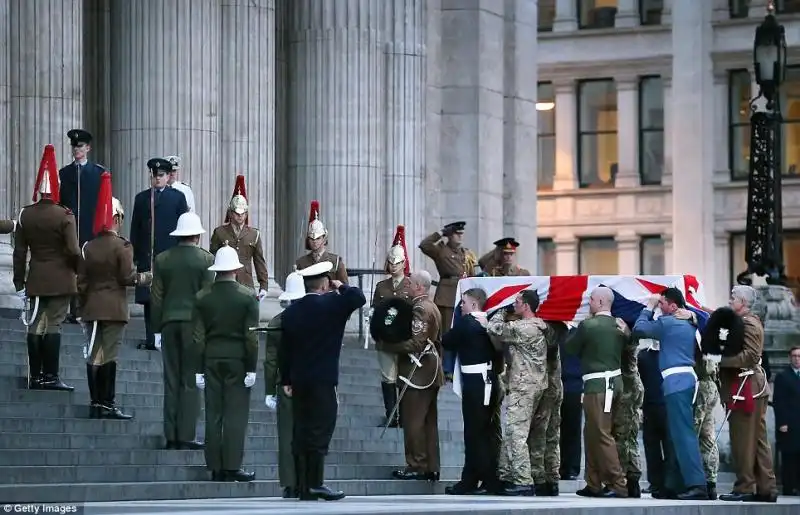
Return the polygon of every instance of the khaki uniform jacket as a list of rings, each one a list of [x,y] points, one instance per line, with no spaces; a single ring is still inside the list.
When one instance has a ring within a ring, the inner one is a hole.
[[[15,229],[14,222],[11,220],[0,220],[0,234],[8,234],[14,232],[14,227]]]
[[[13,281],[17,292],[25,287],[28,297],[67,296],[77,294],[76,276],[80,254],[74,215],[69,209],[48,199],[44,199],[32,205],[27,206],[21,211],[15,237],[15,247],[13,253]],[[30,254],[29,268],[26,262],[29,250]]]
[[[331,253],[326,250],[317,261],[310,252],[299,257],[296,261],[296,265],[298,270],[306,268],[320,261],[330,261],[334,266],[331,272],[332,278],[346,284],[348,283],[348,277],[345,265],[342,258],[336,254]]]
[[[415,371],[411,380],[414,385],[425,386],[432,382],[431,388],[444,385],[444,374],[442,366],[442,347],[438,337],[442,321],[438,307],[431,301],[426,294],[413,299],[414,305],[413,311],[414,315],[412,323],[412,339],[403,342],[393,343],[384,343],[382,351],[399,354],[398,359],[398,373],[404,377],[408,377],[414,365],[406,354],[420,354],[428,344],[428,340],[434,343],[439,358],[438,362],[432,355],[426,355],[421,360],[422,366]]]
[[[723,356],[720,362],[721,399],[730,407],[732,400],[732,388],[735,383],[737,390],[741,380],[737,375],[744,369],[751,369],[756,372],[749,377],[750,387],[754,398],[768,397],[770,391],[763,368],[759,364],[763,350],[764,338],[764,329],[760,321],[755,315],[747,314],[742,317],[744,322],[744,344],[741,352],[734,356]]]
[[[434,299],[435,305],[447,308],[453,308],[456,303],[455,299],[458,281],[462,278],[474,276],[474,268],[477,264],[477,258],[473,252],[463,247],[454,248],[444,244],[440,233],[436,232],[423,239],[418,248],[434,262],[440,277]]]
[[[265,259],[259,230],[246,225],[237,233],[233,225],[229,223],[225,223],[214,230],[210,240],[210,254],[216,254],[217,250],[226,244],[237,251],[240,263],[245,266],[236,272],[236,280],[241,284],[255,289],[253,278],[253,268],[255,268],[256,274],[260,289],[268,291],[268,271]]]
[[[129,241],[113,232],[104,232],[83,245],[78,275],[79,313],[84,321],[106,321],[129,322],[129,312],[127,296],[127,287],[137,285],[139,276],[133,263],[133,247]]]
[[[495,251],[490,251],[479,259],[478,264],[485,273],[489,276],[495,277],[504,276],[527,276],[531,275],[529,271],[515,264],[513,264],[507,269],[495,259]]]
[[[374,307],[387,298],[402,298],[411,302],[410,281],[407,277],[403,278],[396,288],[391,277],[381,281],[376,284],[372,300],[371,306]],[[383,342],[376,340],[376,350],[380,351],[384,351]]]

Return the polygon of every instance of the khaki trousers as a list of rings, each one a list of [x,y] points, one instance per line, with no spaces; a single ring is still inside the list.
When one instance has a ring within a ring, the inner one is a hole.
[[[585,418],[584,435],[586,471],[585,479],[588,488],[595,492],[602,492],[604,483],[620,497],[628,497],[626,480],[620,464],[615,441],[612,435],[612,424],[614,407],[612,404],[612,413],[604,413],[605,393],[589,393],[584,395],[583,404]],[[615,390],[614,399],[616,405],[619,397],[619,392]]]
[[[384,383],[395,384],[398,376],[398,354],[381,351],[377,351],[377,356],[380,372],[382,377],[381,381]]]
[[[91,338],[93,327],[96,325],[94,342],[89,360],[90,364],[97,366],[102,366],[108,363],[117,361],[121,340],[121,336],[126,324],[125,322],[107,321],[94,321],[87,324],[88,338]]]
[[[732,456],[737,478],[734,484],[733,492],[749,494],[754,493],[765,495],[777,492],[776,480],[773,467],[771,449],[767,436],[766,421],[767,399],[762,397],[755,400],[755,409],[753,413],[747,414],[739,410],[733,411],[729,418],[729,427]]]
[[[31,307],[27,315],[29,319],[33,314],[33,309],[38,298],[38,309],[35,317],[28,328],[28,333],[37,335],[52,334],[59,334],[61,325],[65,319],[69,308],[70,296],[51,296],[47,297],[30,297],[30,303]]]

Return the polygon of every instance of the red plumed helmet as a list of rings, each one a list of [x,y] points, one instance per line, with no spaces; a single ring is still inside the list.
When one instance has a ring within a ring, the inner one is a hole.
[[[234,211],[238,213],[243,210],[243,212],[249,212],[249,207],[247,201],[247,196],[244,176],[240,174],[236,176],[234,187],[228,210],[226,210],[225,223],[230,222],[230,212]],[[245,218],[245,225],[249,224],[249,213]]]
[[[406,244],[405,229],[403,225],[398,225],[396,231],[391,248],[387,257],[387,264],[386,271],[389,272],[388,267],[389,264],[395,264],[404,261],[404,271],[405,275],[410,275],[410,262],[408,255]]]
[[[113,213],[114,215],[113,204],[112,187],[111,174],[108,172],[103,172],[100,178],[100,183],[96,209],[94,216],[93,232],[95,236],[102,232],[111,230],[114,226]]]
[[[32,201],[36,202],[40,196],[48,195],[50,199],[56,203],[60,203],[60,188],[58,172],[54,146],[48,143],[44,149],[34,188]]]
[[[320,203],[316,200],[312,200],[310,204],[310,212],[308,222],[309,224],[315,220],[319,219],[320,207]]]

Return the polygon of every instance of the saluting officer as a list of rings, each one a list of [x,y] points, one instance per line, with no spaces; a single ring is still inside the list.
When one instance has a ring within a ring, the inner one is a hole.
[[[96,237],[83,245],[78,275],[79,312],[83,322],[89,325],[87,332],[89,339],[87,346],[87,378],[91,400],[90,418],[132,419],[131,415],[124,414],[115,403],[115,390],[118,354],[122,333],[129,320],[129,311],[127,299],[127,286],[149,285],[152,278],[150,272],[137,273],[133,264],[133,249],[131,243],[119,235],[124,215],[123,207],[118,199],[112,197],[111,173],[103,172],[97,202],[97,211],[94,215]]]
[[[179,239],[178,245],[158,255],[155,262],[151,296],[152,308],[151,313],[153,330],[161,334],[164,378],[164,431],[167,449],[200,449],[203,445],[195,440],[199,403],[198,392],[195,386],[195,371],[191,363],[193,348],[192,311],[197,293],[214,281],[214,273],[208,269],[214,263],[214,257],[199,246],[200,235],[205,233],[198,214],[187,212],[180,216],[176,229],[169,234]]]
[[[259,285],[259,289],[257,294],[259,301],[266,297],[268,288],[268,272],[263,250],[263,243],[261,239],[259,230],[248,225],[248,218],[249,206],[244,191],[244,176],[239,175],[229,206],[224,224],[214,229],[210,241],[210,251],[213,255],[224,245],[230,246],[238,252],[239,260],[244,266],[236,272],[236,280],[241,284],[256,291],[253,279],[253,267],[255,270]]]
[[[71,391],[75,388],[63,383],[58,376],[61,339],[61,325],[65,320],[71,297],[77,293],[76,276],[80,254],[74,216],[68,208],[60,204],[60,194],[54,146],[46,145],[35,185],[33,199],[35,203],[25,207],[20,212],[13,254],[13,280],[18,296],[31,298],[33,306],[30,315],[25,315],[23,321],[28,328],[27,340],[29,364],[29,388]],[[30,262],[28,266],[28,254],[30,250]]]
[[[205,456],[208,469],[212,470],[212,480],[245,482],[254,480],[255,475],[241,469],[249,414],[250,391],[255,382],[258,351],[258,337],[255,331],[259,320],[258,303],[249,289],[236,282],[236,271],[242,268],[235,250],[227,246],[220,248],[208,270],[217,273],[216,280],[197,294],[192,317],[195,347],[192,351],[196,386],[205,390],[206,436]],[[166,340],[165,349],[171,342]],[[191,344],[191,336],[186,343]]]
[[[292,450],[293,429],[292,398],[280,387],[282,372],[279,367],[278,358],[281,347],[284,343],[282,328],[282,312],[271,319],[266,328],[266,350],[264,364],[264,371],[266,386],[265,404],[269,410],[277,410],[278,438],[278,468],[279,482],[283,489],[283,498],[299,498],[298,482]],[[284,290],[279,297],[280,306],[285,309],[294,302],[306,295],[303,277],[298,272],[292,272],[287,277]]]
[[[442,320],[440,337],[452,324],[456,293],[458,281],[462,278],[474,276],[477,264],[477,257],[473,252],[462,246],[463,238],[466,222],[458,221],[446,225],[441,232],[436,232],[423,239],[418,248],[434,262],[440,277],[434,298],[434,302],[441,313]]]
[[[529,271],[521,267],[515,263],[515,259],[517,248],[521,245],[512,237],[503,238],[494,242],[495,248],[481,257],[478,262],[479,265],[485,274],[492,277],[503,276],[527,276],[531,275]]]
[[[306,236],[305,247],[309,252],[301,256],[297,259],[295,264],[298,270],[302,270],[322,261],[329,261],[333,266],[331,274],[331,278],[344,283],[348,283],[348,277],[345,265],[343,259],[338,255],[327,251],[328,237],[328,232],[325,226],[320,219],[320,206],[318,201],[314,200],[311,202],[309,222]]]

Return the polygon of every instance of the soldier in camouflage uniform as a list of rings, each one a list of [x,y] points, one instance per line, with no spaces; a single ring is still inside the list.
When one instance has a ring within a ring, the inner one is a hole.
[[[644,398],[644,388],[639,374],[637,356],[638,348],[626,346],[622,355],[622,374],[623,390],[620,396],[617,409],[613,410],[612,434],[615,440],[621,467],[625,473],[629,497],[636,498],[641,498],[641,490],[639,482],[641,475],[640,453],[638,443],[638,435],[642,419],[642,414],[641,410]],[[618,319],[620,326],[625,324]],[[625,326],[626,335],[630,334]]]
[[[520,319],[505,321],[505,310],[500,310],[490,318],[487,329],[490,335],[502,341],[510,358],[507,362],[506,378],[507,390],[507,414],[499,467],[500,479],[506,483],[500,494],[513,496],[533,495],[530,456],[528,441],[533,417],[547,387],[547,377],[546,362],[549,330],[548,325],[534,314],[539,305],[539,298],[535,290],[526,290],[517,295],[514,305],[514,312]]]
[[[718,364],[711,360],[696,360],[695,368],[698,378],[698,389],[696,401],[694,407],[694,427],[698,433],[702,462],[707,481],[707,488],[709,500],[717,500],[716,484],[719,465],[719,453],[716,440],[715,429],[715,418],[713,412],[720,400],[717,384],[718,376]]]
[[[547,373],[548,379],[547,388],[544,393],[534,416],[528,442],[530,454],[532,476],[537,496],[559,496],[560,462],[560,443],[561,405],[563,398],[563,386],[561,376],[561,362],[559,350],[559,343],[566,338],[568,330],[564,323],[548,323],[552,330],[551,337],[554,342],[548,344],[547,359]]]

